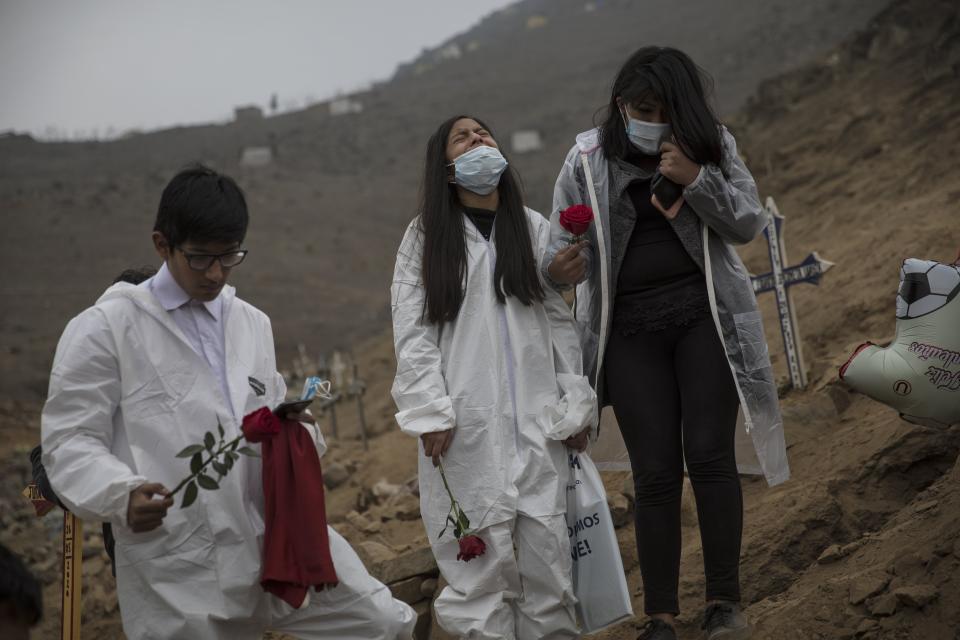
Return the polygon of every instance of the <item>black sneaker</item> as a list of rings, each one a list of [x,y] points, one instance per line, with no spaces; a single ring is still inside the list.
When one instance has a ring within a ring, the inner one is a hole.
[[[673,627],[667,623],[661,620],[651,618],[645,623],[637,640],[677,640],[677,636]]]
[[[705,639],[710,640],[744,640],[750,637],[751,633],[750,627],[738,604],[733,602],[723,602],[709,605],[705,611],[703,624],[701,628],[705,630]]]

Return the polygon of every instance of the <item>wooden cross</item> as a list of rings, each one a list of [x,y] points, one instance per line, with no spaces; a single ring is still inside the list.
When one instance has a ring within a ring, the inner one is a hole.
[[[63,515],[62,548],[61,618],[61,640],[79,640],[81,624],[81,594],[83,530],[82,521],[69,511],[64,510]],[[38,517],[45,515],[55,508],[55,504],[45,499],[36,484],[30,483],[21,494],[31,502],[35,509]]]
[[[363,401],[363,396],[366,390],[366,382],[359,377],[357,363],[353,362],[352,380],[347,392],[348,397],[352,396],[356,398],[359,423],[364,450],[368,450],[368,444],[367,427],[365,417]]]
[[[824,273],[835,265],[831,262],[823,259],[814,251],[800,264],[790,267],[785,267],[788,261],[785,247],[783,227],[785,219],[779,212],[773,198],[768,196],[765,207],[769,221],[763,232],[767,239],[772,270],[768,273],[751,277],[755,295],[773,290],[776,294],[777,308],[792,388],[799,389],[806,387],[807,379],[796,312],[790,294],[790,286],[803,283],[818,285]]]
[[[62,538],[63,546],[63,569],[62,596],[61,634],[62,640],[79,640],[81,623],[81,594],[83,531],[82,521],[69,511],[64,511],[63,534]]]

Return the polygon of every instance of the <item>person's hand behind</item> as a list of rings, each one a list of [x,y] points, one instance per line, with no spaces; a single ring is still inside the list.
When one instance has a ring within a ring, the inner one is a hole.
[[[423,446],[425,456],[432,458],[432,462],[435,467],[439,465],[441,458],[447,451],[452,443],[454,430],[449,429],[442,431],[427,433],[420,436]]]
[[[581,432],[570,437],[563,441],[566,446],[579,452],[585,451],[589,440],[590,427],[586,427]]]
[[[281,416],[283,420],[288,420],[310,424],[316,424],[316,418],[305,410],[299,413],[293,412],[288,412]]]
[[[550,277],[556,283],[567,285],[576,285],[583,279],[586,272],[586,258],[581,254],[581,250],[589,247],[589,241],[582,240],[559,250],[547,269]]]
[[[127,523],[134,533],[142,533],[152,531],[161,525],[163,519],[174,502],[169,491],[161,483],[145,483],[130,492],[127,514]],[[154,498],[154,496],[163,496],[160,500]]]

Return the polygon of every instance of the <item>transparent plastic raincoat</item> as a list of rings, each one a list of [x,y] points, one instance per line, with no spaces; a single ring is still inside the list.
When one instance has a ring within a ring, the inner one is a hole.
[[[724,166],[704,165],[697,179],[683,190],[685,202],[671,224],[689,254],[706,274],[712,316],[723,341],[739,395],[743,422],[752,440],[759,467],[771,486],[789,479],[784,433],[777,393],[760,316],[749,275],[732,245],[747,243],[762,231],[767,221],[753,178],[738,156],[734,137],[723,128]],[[598,129],[580,133],[564,162],[555,186],[551,223],[559,235],[559,211],[575,204],[588,204],[594,209],[595,221],[588,233],[592,265],[585,280],[577,285],[576,320],[584,355],[584,368],[603,400],[602,385],[603,356],[611,328],[614,283],[611,276],[608,164],[599,146]],[[615,455],[603,440],[619,442],[619,433],[601,434],[594,457],[599,464]],[[547,250],[541,264],[544,276],[556,252]],[[737,459],[742,471],[750,471],[751,464]],[[592,181],[595,203],[586,184]]]

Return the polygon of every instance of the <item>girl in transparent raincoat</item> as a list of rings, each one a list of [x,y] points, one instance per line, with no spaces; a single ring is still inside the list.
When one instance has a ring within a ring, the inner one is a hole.
[[[551,224],[559,234],[559,212],[575,204],[589,204],[595,215],[586,243],[548,252],[542,264],[544,276],[559,291],[576,285],[578,329],[584,351],[585,370],[595,383],[602,405],[612,404],[634,475],[636,531],[646,612],[651,617],[641,637],[650,640],[674,639],[673,618],[679,613],[680,503],[685,466],[695,493],[704,552],[707,605],[704,614],[708,638],[732,638],[749,632],[739,606],[739,559],[742,530],[742,497],[734,448],[738,412],[742,413],[763,473],[771,486],[789,478],[782,421],[764,333],[750,278],[732,245],[747,243],[760,233],[767,220],[752,176],[738,155],[734,137],[717,119],[707,101],[702,73],[686,54],[671,48],[647,47],[634,52],[617,74],[601,126],[579,134],[562,167],[555,186]],[[600,433],[598,447],[611,438]]]

